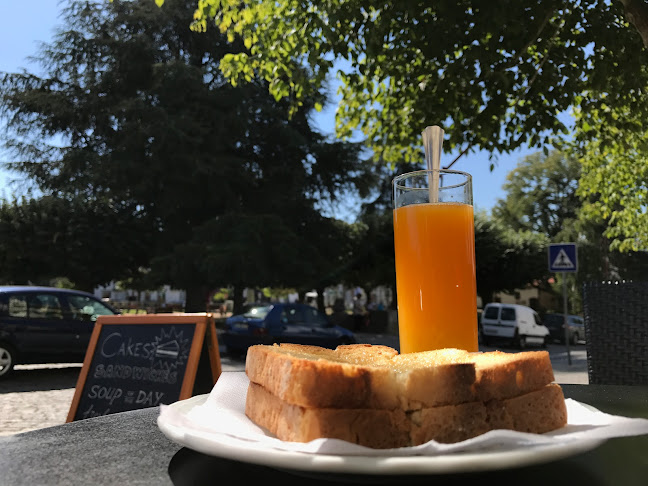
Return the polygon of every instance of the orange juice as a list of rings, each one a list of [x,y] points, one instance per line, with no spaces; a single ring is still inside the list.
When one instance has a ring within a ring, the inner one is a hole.
[[[423,203],[405,206],[395,209],[393,215],[400,352],[405,353],[444,348],[457,348],[478,352],[478,344],[473,209],[471,205],[458,203]]]

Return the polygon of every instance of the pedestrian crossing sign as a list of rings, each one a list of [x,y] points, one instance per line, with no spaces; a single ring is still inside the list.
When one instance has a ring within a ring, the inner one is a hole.
[[[550,244],[548,249],[549,257],[549,272],[577,272],[577,251],[575,243],[561,243],[559,244]]]

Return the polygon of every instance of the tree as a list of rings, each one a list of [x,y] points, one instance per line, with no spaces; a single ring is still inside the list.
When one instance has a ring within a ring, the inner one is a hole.
[[[482,6],[469,2],[366,2],[358,0],[311,2],[256,0],[246,2],[213,0],[199,1],[193,28],[200,31],[213,19],[231,40],[240,38],[249,50],[225,56],[220,66],[229,79],[237,83],[257,77],[268,80],[270,91],[278,98],[295,95],[296,101],[326,84],[328,74],[341,66],[337,73],[342,85],[337,124],[339,135],[350,135],[355,128],[362,131],[377,158],[390,162],[421,160],[420,134],[425,125],[442,124],[448,136],[445,149],[482,149],[492,153],[510,151],[527,144],[533,148],[548,144],[552,135],[565,135],[568,131],[557,115],[575,105],[585,112],[596,109],[603,100],[609,106],[626,105],[635,98],[647,99],[648,73],[648,6],[643,0],[560,2],[550,0],[531,3],[501,1]],[[299,68],[305,64],[313,71],[313,77],[303,77]],[[644,103],[640,115],[648,114]]]
[[[170,2],[160,10],[148,0],[129,2],[72,2],[64,12],[65,26],[38,56],[47,73],[41,78],[28,73],[5,74],[0,81],[0,112],[10,129],[3,140],[17,158],[8,166],[32,181],[40,193],[67,201],[87,201],[89,207],[114,208],[116,217],[129,221],[136,216],[143,237],[133,237],[115,225],[119,251],[127,253],[146,245],[146,259],[135,266],[152,270],[143,275],[151,282],[182,285],[188,290],[187,311],[203,310],[210,289],[230,284],[296,283],[300,269],[312,269],[313,244],[304,252],[305,228],[315,227],[324,220],[315,209],[321,201],[334,200],[342,193],[364,187],[367,167],[361,163],[359,145],[329,140],[311,127],[309,114],[316,103],[325,103],[324,96],[314,92],[289,118],[290,100],[275,101],[262,81],[254,80],[236,88],[226,81],[217,66],[224,55],[241,51],[241,42],[229,43],[216,28],[200,34],[189,31],[193,1]],[[131,261],[111,260],[114,280],[135,274]],[[100,260],[116,248],[88,245],[80,248]],[[87,273],[95,272],[97,267],[84,267]]]
[[[492,212],[494,217],[512,229],[531,231],[544,234],[552,241],[563,231],[572,227],[577,219],[581,203],[576,194],[581,168],[578,162],[562,153],[555,151],[547,155],[536,153],[525,157],[507,176],[507,181],[503,187],[507,196],[495,205]]]
[[[506,227],[496,220],[489,217],[484,213],[476,213],[475,218],[475,234],[477,293],[482,298],[482,305],[492,302],[494,293],[503,291],[510,293],[535,281],[546,282],[547,276],[546,251],[548,240],[544,235],[523,230],[514,231]]]
[[[146,261],[147,249],[151,244],[151,234],[142,231],[142,222],[136,212],[131,213],[121,212],[108,204],[79,198],[68,200],[53,196],[0,202],[0,280],[4,283],[18,283],[49,284],[55,277],[66,277],[78,288],[90,292],[99,284],[105,284],[114,278],[116,268],[122,268],[124,277],[137,274],[139,265]]]
[[[648,224],[644,215],[646,198],[648,194],[648,167],[637,154],[639,145],[648,143],[632,137],[618,141],[602,139],[590,143],[580,160],[576,159],[573,151],[563,153],[555,151],[547,155],[536,153],[526,157],[508,174],[505,186],[506,197],[493,208],[494,217],[511,228],[530,230],[544,234],[553,242],[578,242],[581,252],[579,256],[585,258],[590,263],[581,268],[585,279],[626,278],[632,270],[623,263],[634,253],[640,253],[628,261],[642,259],[639,247],[648,247],[648,240],[643,243]],[[620,240],[615,240],[621,230],[610,226],[616,218],[626,220],[623,226],[629,233],[625,241],[626,247],[622,249]],[[601,147],[621,146],[625,147],[624,156],[610,152],[606,157],[601,154]],[[630,181],[640,181],[640,186],[631,185]],[[624,165],[626,169],[614,169]],[[621,135],[615,130],[618,139]]]
[[[576,133],[576,142],[571,149],[572,156],[576,157],[581,165],[583,175],[580,181],[578,194],[583,200],[582,218],[589,221],[606,221],[603,236],[609,240],[612,249],[624,252],[648,251],[648,130],[646,130],[645,119],[633,105],[613,109],[604,105],[601,109],[586,115],[577,112],[580,130]],[[584,136],[595,139],[587,144],[578,143]]]
[[[392,193],[392,182],[394,177],[404,171],[402,164],[395,166],[393,170],[386,166],[377,166],[375,174],[378,182],[372,194],[361,204],[359,214],[356,222],[353,226],[352,239],[352,248],[348,253],[353,256],[347,261],[342,281],[350,285],[359,286],[365,289],[370,289],[383,285],[392,289],[392,306],[395,310],[397,306],[394,241]]]
[[[644,0],[560,2],[554,0],[526,2],[499,1],[482,6],[471,2],[364,2],[360,0],[337,0],[328,2],[200,0],[193,28],[200,31],[213,21],[232,39],[241,39],[248,50],[225,56],[220,68],[234,84],[257,78],[265,79],[274,97],[294,96],[294,102],[323,86],[334,71],[341,83],[337,125],[338,135],[345,137],[362,131],[377,160],[391,163],[422,160],[420,134],[425,125],[441,124],[447,133],[444,150],[465,153],[482,148],[493,156],[524,146],[541,148],[551,144],[561,148],[575,140],[579,160],[587,161],[580,186],[583,194],[595,196],[591,209],[608,220],[606,235],[613,246],[623,251],[645,249],[648,229],[644,191],[628,191],[628,186],[646,188],[646,173],[639,173],[625,156],[625,140],[638,140],[630,158],[643,164],[647,157],[644,145],[647,135],[642,123],[648,116],[648,3]],[[575,138],[557,115],[571,111],[576,112]],[[612,148],[599,150],[596,143],[603,131],[617,136]],[[301,76],[302,65],[308,65],[314,76]],[[612,170],[617,176],[604,178]]]
[[[641,276],[646,277],[646,266],[648,262],[648,253],[628,251],[624,254],[610,247],[610,240],[605,236],[609,229],[608,222],[591,206],[600,202],[600,198],[594,198],[593,202],[584,201],[578,196],[584,192],[578,183],[592,178],[590,160],[577,161],[573,154],[554,151],[547,155],[536,153],[526,157],[508,174],[505,186],[506,197],[493,208],[493,217],[503,226],[537,233],[547,238],[548,243],[575,242],[578,246],[578,273],[569,277],[572,289],[570,299],[577,308],[580,304],[581,287],[584,282],[605,279],[631,279]],[[610,177],[599,180],[600,189],[605,195],[608,191],[605,187],[612,177],[619,176],[612,173]],[[622,193],[610,197],[624,197],[634,188],[629,188]],[[600,146],[600,142],[591,142],[590,147]],[[642,166],[637,166],[634,173],[644,170]],[[620,212],[627,210],[618,204]]]
[[[357,258],[358,246],[358,223],[350,223],[332,218],[326,218],[320,220],[316,225],[312,224],[306,233],[311,249],[310,253],[312,264],[311,271],[301,276],[300,289],[302,290],[301,294],[314,289],[317,293],[317,304],[319,309],[324,309],[324,295],[326,287],[337,285],[342,282],[349,282],[349,268]]]
[[[482,299],[483,304],[491,302],[496,292],[511,292],[531,282],[538,281],[544,284],[548,277],[546,258],[546,250],[549,239],[544,235],[523,229],[513,229],[483,213],[475,213],[475,237],[477,293]],[[398,164],[392,169],[385,166],[377,170],[380,182],[377,186],[373,198],[363,204],[358,220],[355,224],[353,258],[346,261],[348,265],[342,279],[349,283],[360,284],[366,288],[381,285],[390,286],[396,296],[394,252],[394,239],[391,194],[391,182],[395,176],[411,170],[411,166],[407,164]],[[392,303],[396,306],[396,298]]]

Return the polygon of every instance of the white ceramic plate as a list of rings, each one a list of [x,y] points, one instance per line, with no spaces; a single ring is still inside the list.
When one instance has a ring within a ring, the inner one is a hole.
[[[455,453],[433,456],[353,456],[314,454],[273,449],[230,436],[206,431],[199,431],[171,424],[164,420],[164,416],[159,416],[158,427],[171,440],[181,445],[205,454],[233,460],[278,468],[321,473],[384,475],[419,475],[476,472],[511,468],[548,462],[578,454],[593,449],[605,441],[603,440],[573,441],[566,443],[536,446],[527,446],[501,451],[492,451]],[[188,414],[194,406],[202,405],[209,395],[201,395],[169,405],[182,415]]]

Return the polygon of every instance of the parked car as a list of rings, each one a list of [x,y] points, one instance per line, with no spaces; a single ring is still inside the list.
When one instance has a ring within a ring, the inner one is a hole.
[[[88,293],[74,290],[45,287],[23,286],[0,286],[0,378],[8,375],[16,364],[83,362],[96,319],[100,315],[111,315],[120,314],[117,310]]]
[[[526,306],[515,304],[491,303],[485,306],[481,318],[481,339],[483,344],[487,345],[495,341],[505,341],[522,349],[526,348],[528,344],[546,345],[549,334],[549,331],[540,318],[537,312]]]
[[[544,315],[544,324],[549,330],[551,340],[565,344],[564,314],[549,313]],[[577,315],[567,315],[568,325],[569,341],[571,344],[575,344],[582,339],[585,339],[584,318]]]
[[[284,342],[319,346],[329,348],[334,348],[339,345],[356,343],[355,335],[348,329],[333,324],[325,313],[309,305],[298,303],[270,303],[251,306],[242,314],[232,316],[226,319],[224,332],[219,337],[227,352],[236,354],[245,353],[249,346],[257,344],[268,344]]]

